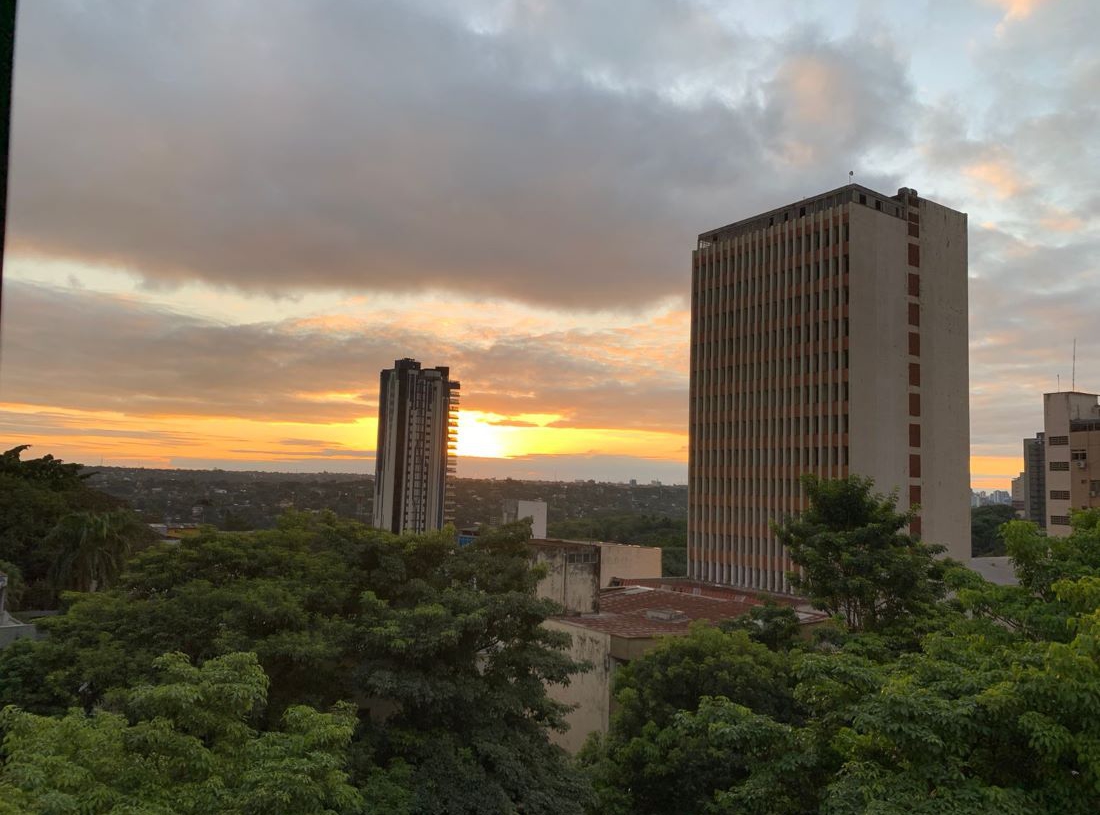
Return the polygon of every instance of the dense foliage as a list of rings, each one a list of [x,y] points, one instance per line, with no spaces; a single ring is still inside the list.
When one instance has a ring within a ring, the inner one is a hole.
[[[944,563],[934,557],[945,550],[942,546],[926,544],[904,531],[915,513],[896,511],[896,497],[874,494],[872,480],[859,476],[829,481],[810,475],[801,479],[810,504],[807,510],[775,531],[799,570],[789,575],[793,588],[825,612],[840,616],[853,631],[880,631],[904,625],[945,595],[943,580]]]
[[[29,815],[46,812],[113,813],[131,812],[195,815],[222,813],[286,815],[359,811],[363,796],[347,781],[347,750],[357,723],[352,706],[343,704],[327,715],[301,705],[287,709],[279,729],[260,733],[249,724],[250,714],[265,703],[267,679],[253,654],[228,654],[194,667],[184,655],[176,653],[156,659],[158,682],[117,693],[111,703],[88,715],[75,709],[62,717],[44,717],[9,707],[0,716],[0,724],[7,733],[2,746],[6,761],[0,776],[0,815]]]
[[[458,549],[450,532],[398,537],[323,513],[289,512],[274,530],[231,534],[210,529],[176,544],[131,547],[119,539],[127,517],[69,500],[87,490],[77,470],[48,458],[22,463],[17,452],[0,462],[25,511],[51,510],[50,522],[7,516],[41,533],[31,551],[47,560],[41,578],[87,590],[62,594],[63,613],[44,622],[45,640],[19,640],[0,652],[0,815],[39,813],[372,813],[406,815],[466,813],[858,815],[998,813],[1086,815],[1100,809],[1100,510],[1077,512],[1069,538],[1049,538],[1029,523],[1013,520],[999,529],[1020,585],[994,586],[906,533],[909,517],[862,478],[807,482],[811,508],[778,530],[801,571],[796,578],[813,604],[835,616],[809,630],[787,606],[765,605],[719,627],[699,625],[616,670],[611,730],[590,740],[576,765],[547,739],[566,712],[544,690],[581,668],[564,654],[565,636],[541,625],[556,607],[536,598],[525,523],[485,533],[471,546]]]
[[[598,793],[591,813],[728,813],[862,815],[873,813],[1083,815],[1100,809],[1100,510],[1077,513],[1069,539],[1048,538],[1027,522],[1013,521],[1003,529],[1008,553],[1016,559],[1019,587],[994,586],[966,568],[928,561],[929,552],[905,534],[890,501],[874,495],[865,479],[812,484],[815,507],[780,531],[805,569],[803,582],[819,606],[838,613],[837,620],[795,640],[781,611],[762,611],[717,630],[703,628],[661,646],[617,673],[615,693],[619,706],[607,735],[591,738],[582,755]],[[860,561],[880,580],[876,590],[857,578]],[[908,579],[895,580],[902,565],[916,569]]]
[[[533,596],[537,576],[529,568],[524,523],[482,536],[476,544],[458,550],[452,533],[397,537],[325,514],[290,513],[278,529],[257,533],[205,533],[173,545],[158,545],[135,555],[114,587],[102,592],[66,595],[67,612],[44,622],[49,637],[39,642],[19,641],[0,653],[0,705],[13,704],[39,716],[62,716],[66,710],[96,711],[113,706],[117,694],[153,681],[166,653],[178,653],[202,667],[237,651],[254,653],[270,683],[264,704],[251,713],[263,733],[276,733],[303,703],[321,711],[350,702],[358,723],[347,753],[350,783],[376,799],[373,810],[393,813],[578,812],[586,798],[586,785],[561,751],[548,742],[548,729],[561,725],[563,708],[546,697],[545,683],[563,681],[578,667],[561,652],[565,637],[540,625],[556,607]]]
[[[971,553],[973,557],[1003,556],[1006,552],[1005,543],[1001,534],[1001,530],[1004,524],[1017,518],[1015,509],[1010,505],[1002,504],[971,507]]]
[[[151,541],[150,530],[117,500],[89,486],[79,464],[66,464],[48,455],[35,459],[22,460],[26,444],[0,454],[0,570],[10,575],[9,608],[56,608],[59,589],[73,588],[86,590],[105,587],[117,576],[127,555]]]

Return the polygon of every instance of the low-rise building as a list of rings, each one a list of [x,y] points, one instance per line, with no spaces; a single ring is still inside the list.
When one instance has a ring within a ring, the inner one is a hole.
[[[571,658],[592,665],[591,670],[572,676],[569,685],[553,685],[548,689],[552,698],[576,707],[567,717],[568,731],[552,735],[552,740],[571,753],[578,751],[590,734],[607,731],[614,708],[612,694],[613,676],[618,667],[640,657],[658,644],[662,637],[685,635],[694,621],[705,621],[716,624],[742,615],[765,602],[765,597],[756,592],[682,578],[655,578],[614,579],[612,586],[599,591],[597,613],[552,618],[545,623],[548,628],[569,634],[572,639]],[[826,617],[798,598],[777,595],[771,598],[794,609],[806,627],[825,621]]]
[[[600,609],[600,591],[617,581],[652,578],[661,579],[661,552],[659,548],[616,543],[572,541],[549,539],[533,539],[529,542],[532,564],[545,566],[546,573],[537,586],[536,592],[539,597],[553,600],[561,606],[566,615],[599,613]]]

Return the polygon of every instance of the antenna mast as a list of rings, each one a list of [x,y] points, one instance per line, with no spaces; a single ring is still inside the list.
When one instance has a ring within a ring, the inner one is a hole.
[[[1073,343],[1072,365],[1071,372],[1072,370],[1071,379],[1071,391],[1075,391],[1075,375],[1076,353],[1076,338],[1074,338]]]

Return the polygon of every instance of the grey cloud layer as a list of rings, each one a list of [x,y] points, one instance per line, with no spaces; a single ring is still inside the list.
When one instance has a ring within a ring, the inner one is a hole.
[[[68,408],[117,411],[131,415],[206,415],[271,421],[344,422],[376,414],[376,374],[398,357],[413,355],[430,365],[447,363],[464,382],[464,408],[491,412],[563,414],[567,426],[650,429],[681,432],[686,418],[686,380],[675,359],[662,366],[641,355],[631,363],[632,341],[609,332],[568,332],[527,339],[500,337],[485,348],[391,327],[363,325],[359,330],[334,330],[294,322],[228,325],[181,315],[120,298],[12,282],[6,285],[3,358],[0,368],[0,388],[5,402],[63,406]],[[598,359],[599,353],[621,352],[615,365]],[[314,439],[287,439],[283,444],[310,447]],[[362,395],[338,401],[327,398],[332,393]]]
[[[902,149],[909,140],[897,114],[912,98],[904,68],[892,50],[864,41],[825,42],[813,31],[796,32],[782,42],[750,41],[725,29],[697,4],[640,3],[632,22],[641,33],[629,36],[598,23],[616,4],[579,4],[572,15],[517,19],[494,33],[479,33],[413,3],[392,1],[120,2],[105,5],[47,0],[22,6],[13,127],[11,235],[13,249],[130,267],[154,285],[199,280],[261,292],[323,287],[403,291],[434,287],[575,307],[637,304],[686,289],[686,253],[696,232],[839,182],[872,149]],[[706,81],[714,91],[677,102],[677,90]],[[669,76],[662,90],[654,65]],[[890,187],[896,179],[863,178]]]

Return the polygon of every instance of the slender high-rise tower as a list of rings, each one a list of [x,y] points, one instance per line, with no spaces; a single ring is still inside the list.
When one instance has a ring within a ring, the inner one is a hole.
[[[450,482],[455,470],[455,445],[460,383],[450,380],[448,367],[424,368],[414,359],[395,360],[394,368],[381,371],[373,519],[374,527],[398,533],[411,532],[419,533],[440,528],[453,520],[453,499]]]
[[[879,492],[897,491],[900,507],[921,506],[911,531],[965,561],[970,553],[967,286],[967,215],[918,197],[916,190],[903,188],[893,197],[853,184],[701,234],[692,257],[688,560],[691,577],[773,591],[788,591],[786,572],[794,567],[769,526],[807,507],[798,477],[807,472],[833,478],[855,473],[872,477]]]

